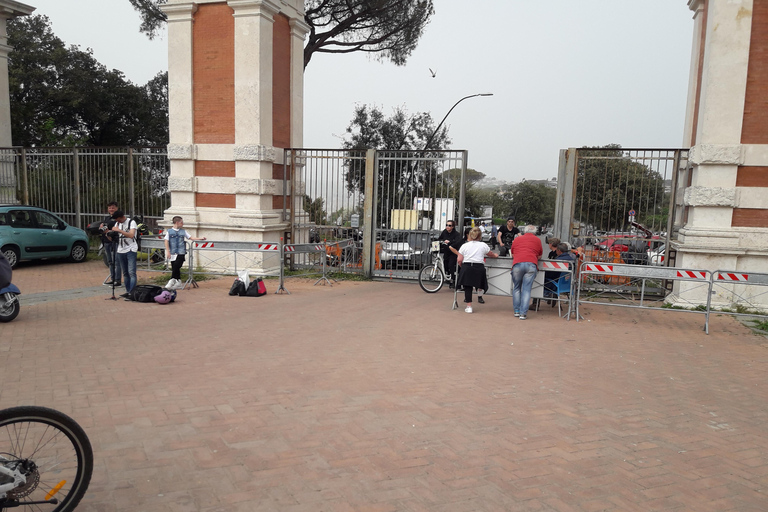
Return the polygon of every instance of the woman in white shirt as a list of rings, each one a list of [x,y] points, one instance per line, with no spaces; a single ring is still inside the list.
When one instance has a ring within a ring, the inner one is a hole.
[[[489,246],[481,240],[482,236],[481,230],[477,227],[471,229],[467,237],[467,242],[462,245],[460,249],[457,262],[461,267],[458,278],[458,286],[464,286],[465,299],[464,301],[467,305],[465,309],[465,313],[472,313],[472,289],[477,288],[486,291],[488,290],[487,278],[484,266],[484,261],[486,257],[496,258],[499,256],[490,250]]]

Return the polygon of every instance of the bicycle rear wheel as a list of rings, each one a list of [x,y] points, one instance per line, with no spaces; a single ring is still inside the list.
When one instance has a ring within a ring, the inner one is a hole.
[[[435,293],[440,290],[445,280],[445,276],[442,270],[433,264],[423,267],[420,271],[418,277],[418,281],[421,288],[428,293]]]
[[[0,494],[0,511],[14,507],[22,511],[67,512],[74,510],[86,492],[93,471],[93,457],[91,445],[84,431],[73,419],[56,410],[33,406],[24,406],[0,410],[0,465],[17,475],[23,475],[25,482],[20,482],[12,489]],[[0,473],[0,485],[11,483],[13,479]],[[52,509],[50,503],[58,499],[58,505]]]

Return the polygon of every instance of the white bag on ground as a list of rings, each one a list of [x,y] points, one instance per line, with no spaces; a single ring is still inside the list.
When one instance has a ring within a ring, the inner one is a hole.
[[[249,277],[249,269],[244,269],[246,270],[239,271],[237,272],[238,276],[238,280],[239,279],[243,282],[246,289],[248,288],[250,282]]]

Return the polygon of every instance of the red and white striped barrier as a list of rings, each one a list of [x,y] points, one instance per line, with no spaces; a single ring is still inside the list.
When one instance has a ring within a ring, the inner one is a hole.
[[[205,242],[199,243],[201,242],[195,242],[195,248],[211,248],[215,247],[214,242]]]
[[[591,272],[603,272],[608,273],[613,272],[614,265],[610,265],[594,264],[589,263],[585,265],[586,271]]]
[[[706,271],[679,270],[677,272],[677,277],[682,277],[684,278],[710,280],[709,279]]]
[[[727,281],[746,282],[749,280],[749,274],[741,273],[717,273],[717,280]]]
[[[258,250],[263,251],[279,251],[279,244],[258,244],[257,246]]]
[[[569,263],[565,262],[542,261],[540,264],[540,269],[545,270],[569,270]]]

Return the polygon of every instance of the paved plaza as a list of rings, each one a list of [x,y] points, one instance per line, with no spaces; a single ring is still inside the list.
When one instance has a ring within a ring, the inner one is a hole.
[[[450,308],[453,295],[446,290],[430,296],[413,283],[347,281],[324,287],[306,279],[287,282],[288,294],[275,295],[276,280],[267,281],[269,294],[261,298],[227,297],[232,277],[200,282],[200,288],[180,291],[177,303],[165,306],[106,300],[105,267],[97,260],[81,264],[23,263],[13,277],[25,296],[19,319],[0,326],[0,407],[33,404],[56,408],[74,417],[87,431],[94,448],[95,474],[79,511],[157,512],[346,511],[768,511],[768,341],[729,317],[713,316],[709,335],[704,334],[702,315],[586,306],[582,322],[560,320],[552,307],[531,313],[525,322],[512,318],[510,298],[490,297],[470,315]]]

